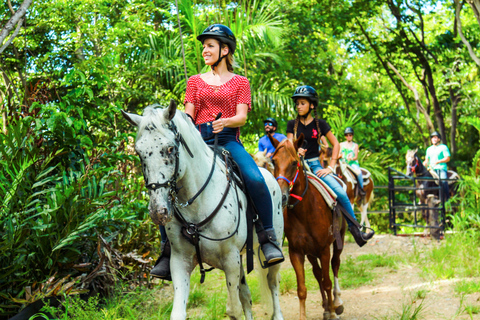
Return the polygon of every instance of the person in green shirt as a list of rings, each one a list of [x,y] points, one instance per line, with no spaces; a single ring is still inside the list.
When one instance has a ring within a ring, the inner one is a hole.
[[[352,127],[347,127],[344,132],[345,137],[347,141],[340,143],[340,152],[339,159],[341,159],[354,169],[358,179],[359,188],[359,192],[360,196],[365,196],[366,193],[363,188],[363,179],[362,172],[359,165],[358,158],[359,147],[357,143],[353,142],[354,131]]]
[[[447,164],[450,160],[450,153],[449,149],[446,145],[441,143],[441,135],[435,131],[430,136],[432,145],[426,150],[426,156],[425,160],[423,164],[428,168],[429,167],[436,171],[436,172],[442,180],[448,178],[447,171]],[[446,202],[449,198],[449,188],[448,181],[444,180],[446,181],[442,181],[442,186]]]

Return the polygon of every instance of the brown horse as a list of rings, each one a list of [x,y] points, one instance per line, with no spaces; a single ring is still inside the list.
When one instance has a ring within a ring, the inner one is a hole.
[[[324,319],[338,319],[337,314],[343,313],[343,303],[340,297],[340,291],[338,277],[342,249],[338,248],[332,230],[337,228],[340,230],[341,248],[343,246],[346,224],[343,217],[334,220],[332,211],[327,205],[322,195],[311,185],[305,191],[307,179],[304,173],[302,164],[297,154],[298,147],[302,145],[304,138],[303,134],[293,143],[287,139],[280,143],[272,138],[272,143],[277,148],[272,158],[275,166],[274,174],[282,190],[282,200],[285,207],[284,214],[285,234],[288,240],[290,259],[296,273],[297,281],[297,292],[300,304],[300,320],[306,320],[306,311],[305,306],[307,291],[305,284],[305,277],[304,264],[306,255],[313,268],[313,273],[319,284],[323,302],[324,314]],[[329,273],[329,265],[331,261],[334,277],[333,300],[332,295],[332,283]],[[333,242],[333,256],[330,262],[330,248]]]
[[[368,178],[368,183],[364,183],[365,196],[361,196],[359,193],[359,184],[350,182],[342,171],[341,166],[337,164],[336,168],[335,168],[337,176],[347,185],[347,195],[352,205],[357,204],[361,213],[361,219],[360,224],[365,226],[370,227],[370,223],[368,219],[368,212],[367,212],[369,204],[373,201],[374,197],[374,185],[373,181],[371,177]],[[322,166],[327,167],[330,159],[332,155],[332,148],[328,147],[322,148],[320,152],[320,156],[323,160]]]

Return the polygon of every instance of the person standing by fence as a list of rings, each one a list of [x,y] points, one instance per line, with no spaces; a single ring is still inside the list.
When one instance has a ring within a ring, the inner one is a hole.
[[[428,167],[434,170],[438,175],[442,181],[442,187],[445,201],[449,201],[449,185],[447,180],[443,180],[448,178],[447,171],[447,164],[450,160],[450,153],[449,149],[446,145],[441,143],[441,135],[435,131],[430,136],[432,145],[426,150],[426,156],[425,160],[423,164]]]

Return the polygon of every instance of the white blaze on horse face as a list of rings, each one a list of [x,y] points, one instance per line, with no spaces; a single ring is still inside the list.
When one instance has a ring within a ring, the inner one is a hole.
[[[135,149],[140,158],[146,186],[149,186],[149,194],[150,198],[149,207],[149,212],[151,217],[155,224],[166,225],[171,219],[172,206],[170,192],[171,188],[168,184],[160,187],[157,186],[174,181],[176,158],[178,149],[174,142],[173,133],[169,130],[160,130],[153,124],[149,124],[137,140],[135,145]],[[165,137],[170,134],[172,137]]]
[[[416,150],[408,150],[406,156],[406,163],[407,167],[406,171],[406,175],[410,176],[413,172],[412,173],[412,168],[415,164],[415,156]]]

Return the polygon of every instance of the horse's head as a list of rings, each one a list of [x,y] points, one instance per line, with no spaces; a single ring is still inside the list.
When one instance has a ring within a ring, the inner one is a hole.
[[[321,165],[325,168],[328,167],[330,161],[332,157],[333,151],[333,149],[332,148],[322,144],[319,151],[319,157]]]
[[[137,127],[137,136],[135,144],[135,151],[140,156],[145,183],[150,195],[149,210],[150,216],[155,224],[164,225],[171,220],[172,204],[172,197],[176,190],[176,181],[180,179],[185,170],[184,166],[179,159],[179,152],[181,140],[174,121],[172,120],[175,116],[177,107],[175,101],[172,99],[168,108],[161,108],[157,105],[147,107],[144,111],[143,116],[127,113],[122,110],[123,115],[128,122]]]
[[[272,157],[274,165],[274,174],[280,186],[282,193],[282,205],[286,207],[290,194],[290,192],[294,185],[301,169],[300,160],[297,154],[298,149],[302,144],[305,139],[302,133],[299,138],[293,143],[288,139],[286,139],[279,143],[276,139],[274,145],[276,149]]]
[[[419,161],[417,156],[416,154],[418,150],[419,149],[414,149],[416,150],[408,150],[406,156],[406,166],[407,164],[406,175],[408,176],[412,176],[415,172],[416,174],[416,170],[419,165],[418,161]]]
[[[267,149],[263,150],[265,151],[260,151],[253,155],[252,156],[252,157],[259,168],[260,167],[264,168],[266,169],[273,174],[273,164],[270,158],[266,156]]]

